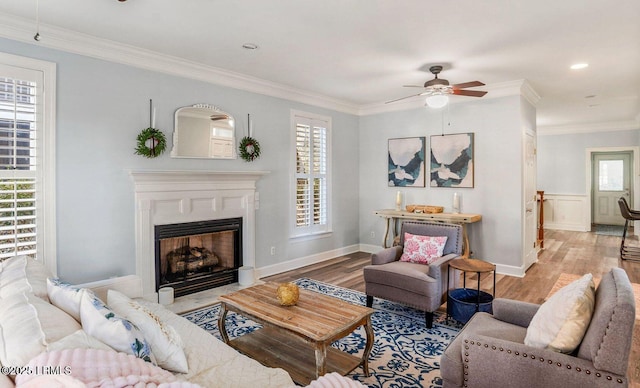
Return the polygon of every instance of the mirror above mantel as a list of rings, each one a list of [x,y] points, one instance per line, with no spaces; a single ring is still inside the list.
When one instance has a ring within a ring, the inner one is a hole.
[[[235,140],[235,120],[231,115],[215,106],[207,104],[198,104],[190,106],[182,107],[176,110],[174,123],[173,146],[170,157],[181,158],[235,159],[237,159]]]

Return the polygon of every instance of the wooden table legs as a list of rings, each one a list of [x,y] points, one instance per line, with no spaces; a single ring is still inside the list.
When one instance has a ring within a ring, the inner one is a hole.
[[[368,360],[373,346],[374,340],[374,335],[373,328],[371,324],[371,320],[369,315],[366,321],[364,325],[363,325],[365,330],[366,336],[366,343],[362,359],[363,372],[366,377],[370,376],[368,365]]]
[[[317,378],[324,375],[326,372],[326,365],[327,345],[323,343],[324,344],[319,344],[315,347],[316,377]]]
[[[391,223],[393,219],[395,223],[395,220],[392,218],[386,218],[386,222],[385,231],[383,236],[382,247],[384,248],[388,248],[387,244],[388,234],[390,227],[390,223]],[[395,236],[395,230],[394,232],[394,238]]]
[[[218,321],[218,325],[219,331],[224,342],[224,343],[229,344],[229,339],[228,334],[226,330],[226,316],[228,311],[225,303],[221,303],[221,304]]]

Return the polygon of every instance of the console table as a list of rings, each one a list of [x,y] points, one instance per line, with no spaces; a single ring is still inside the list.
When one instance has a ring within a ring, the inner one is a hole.
[[[463,253],[462,257],[467,258],[470,256],[470,247],[466,228],[466,224],[477,222],[481,220],[482,216],[478,214],[448,213],[415,213],[404,211],[399,211],[391,209],[375,210],[375,214],[386,219],[386,226],[382,246],[387,249],[387,240],[391,222],[393,225],[393,238],[397,237],[396,222],[397,219],[407,219],[429,221],[461,224],[463,231]]]

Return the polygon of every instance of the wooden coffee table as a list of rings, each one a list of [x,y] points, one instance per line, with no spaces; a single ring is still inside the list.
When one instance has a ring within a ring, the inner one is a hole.
[[[285,369],[296,383],[306,385],[328,372],[336,372],[345,375],[361,365],[365,375],[369,377],[368,360],[373,344],[374,338],[370,315],[375,311],[365,306],[357,305],[311,291],[300,289],[300,297],[297,305],[288,307],[280,305],[276,297],[277,283],[266,283],[221,296],[221,309],[218,323],[220,332],[224,342],[265,365]],[[225,327],[227,311],[233,311],[262,324],[263,328],[230,340]],[[366,345],[361,358],[355,356],[331,347],[331,343],[350,334],[359,326],[363,326],[366,333]]]

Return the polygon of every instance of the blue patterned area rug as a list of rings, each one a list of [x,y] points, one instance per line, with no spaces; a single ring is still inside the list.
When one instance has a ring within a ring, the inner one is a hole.
[[[462,325],[453,320],[447,320],[445,314],[435,312],[433,329],[426,329],[423,312],[391,302],[376,298],[373,307],[376,311],[371,317],[375,335],[375,342],[369,358],[370,377],[364,377],[361,366],[348,375],[370,387],[442,387],[442,380],[440,374],[440,357],[446,347],[458,333]],[[339,298],[352,303],[365,305],[365,295],[359,292],[309,279],[304,278],[294,281],[302,288]],[[201,327],[220,339],[217,323],[219,312],[219,304],[184,314],[185,318]],[[227,316],[227,329],[231,339],[260,328],[258,324],[230,311]],[[363,329],[359,328],[347,337],[335,342],[332,346],[352,354],[362,354],[365,344],[366,336]]]

